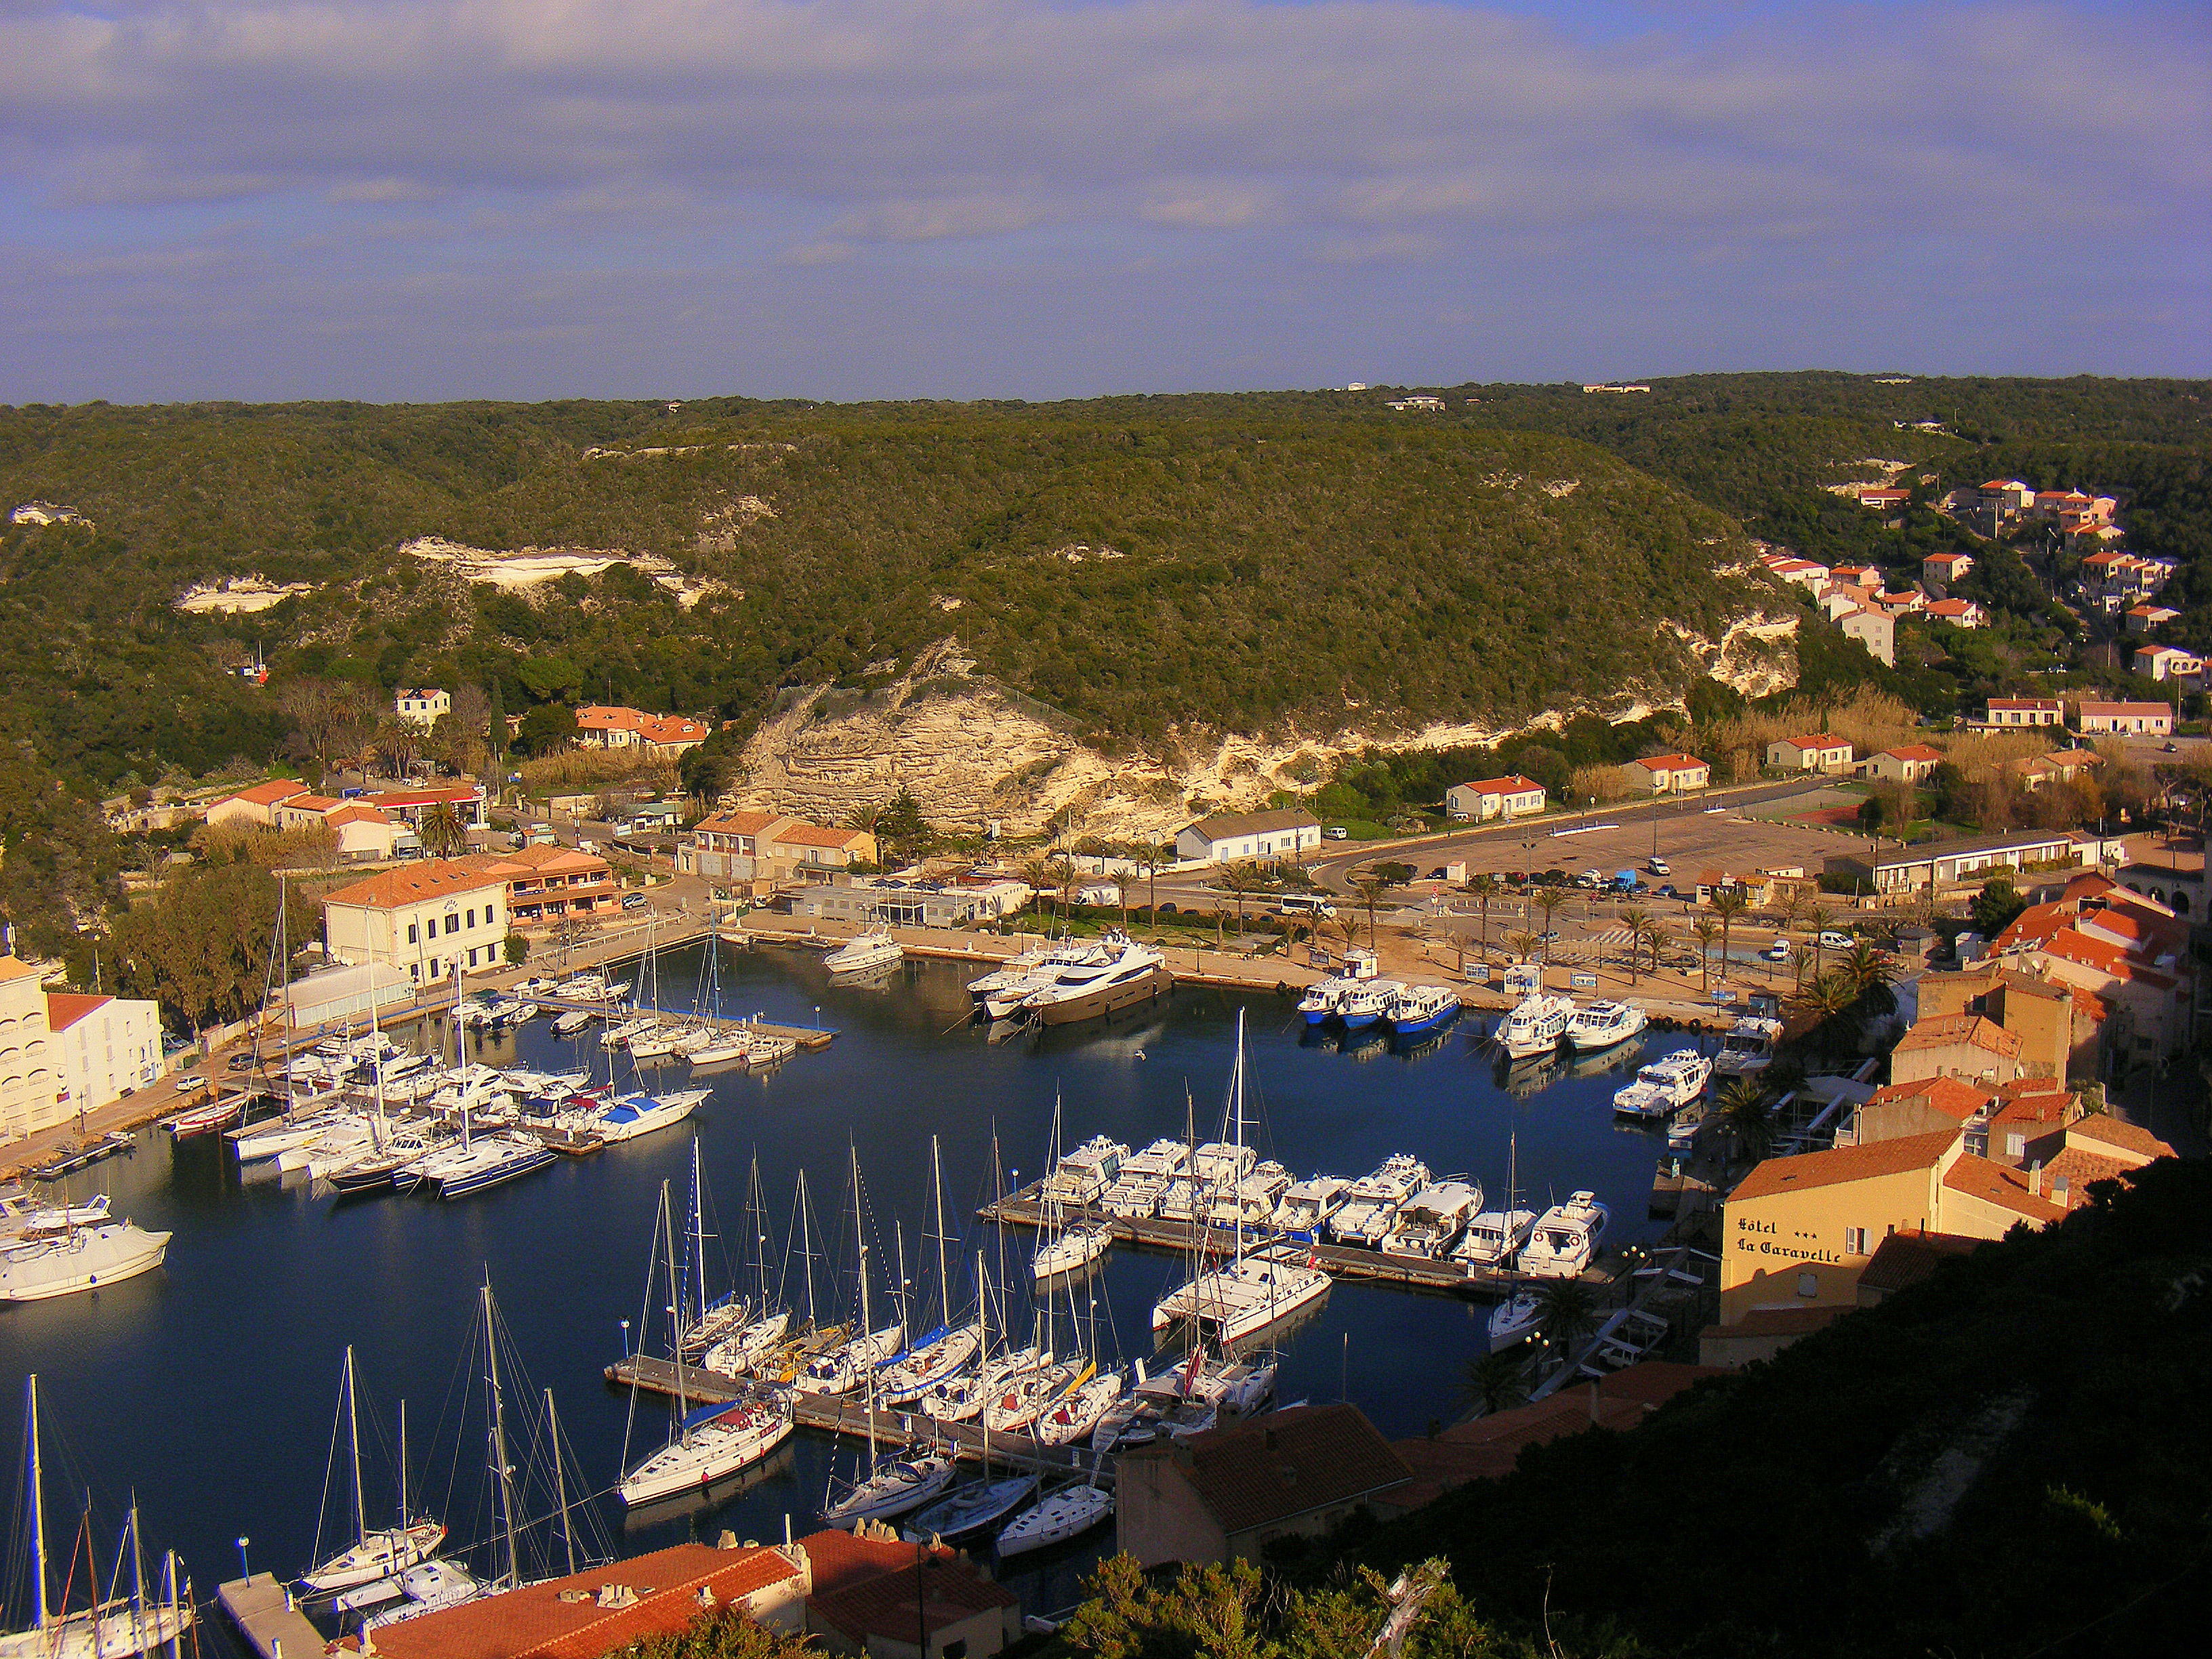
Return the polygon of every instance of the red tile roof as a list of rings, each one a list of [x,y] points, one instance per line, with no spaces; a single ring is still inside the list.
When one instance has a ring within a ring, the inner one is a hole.
[[[933,1632],[982,1613],[1018,1607],[1018,1598],[946,1549],[926,1554],[906,1542],[855,1538],[842,1532],[823,1532],[802,1540],[814,1569],[815,1588],[807,1602],[811,1625],[820,1619],[863,1645],[870,1637],[906,1641],[924,1627]]]
[[[782,1581],[799,1579],[800,1570],[775,1548],[755,1547],[733,1551],[688,1542],[416,1618],[375,1632],[375,1649],[392,1659],[594,1659],[643,1638],[684,1630],[703,1611],[699,1592],[711,1589],[717,1605],[741,1600]],[[609,1585],[629,1585],[637,1601],[620,1608],[599,1606],[599,1592]],[[582,1592],[580,1600],[562,1601],[563,1592]]]
[[[1821,750],[1853,747],[1850,741],[1832,734],[1817,734],[1793,738],[1784,740],[1790,745],[1803,750]]]
[[[2082,715],[2111,716],[2172,716],[2172,706],[2166,702],[2092,702],[2085,701],[2080,706]]]
[[[1905,761],[1919,763],[1940,763],[1943,758],[1942,752],[1928,745],[1914,744],[1881,750],[1883,756]]]
[[[295,780],[271,780],[224,796],[213,804],[218,805],[234,800],[246,801],[267,807],[310,792],[305,784]]]
[[[2078,1142],[2100,1144],[2135,1154],[2146,1160],[2176,1155],[2175,1148],[2148,1131],[2106,1113],[2091,1113],[2067,1127],[2067,1139],[2069,1147]]]
[[[1541,791],[1543,786],[1524,776],[1514,775],[1476,781],[1462,786],[1481,794],[1505,794]]]
[[[1678,753],[1670,753],[1637,760],[1629,763],[1654,771],[1671,771],[1702,769],[1709,769],[1709,763],[1693,756]]]
[[[472,859],[430,861],[405,868],[382,872],[325,895],[325,902],[387,909],[423,901],[505,885],[506,877],[476,868]]]
[[[847,848],[861,840],[867,832],[855,830],[837,829],[802,823],[793,824],[778,831],[775,838],[777,844],[833,848]]]
[[[1907,1083],[1892,1084],[1876,1091],[1865,1103],[1872,1107],[1913,1098],[1964,1123],[1991,1103],[1995,1097],[1988,1091],[1954,1078],[1936,1077]]]
[[[1929,1278],[1943,1260],[1967,1255],[1987,1241],[1969,1237],[1917,1230],[1890,1234],[1876,1248],[1859,1277],[1860,1286],[1888,1293]]]
[[[1260,1421],[1196,1434],[1180,1445],[1142,1447],[1127,1456],[1173,1459],[1212,1518],[1228,1533],[1238,1533],[1399,1486],[1409,1479],[1412,1471],[1356,1406],[1339,1404],[1297,1407],[1269,1414]]]
[[[2027,1175],[1975,1155],[1964,1153],[1944,1176],[1943,1186],[1947,1188],[2010,1210],[2027,1219],[2045,1224],[2063,1218],[2067,1209],[2031,1188]]]
[[[1966,1043],[2006,1058],[2016,1058],[2021,1051],[2021,1038],[1984,1017],[1964,1013],[1930,1018],[1916,1022],[1898,1042],[1895,1052],[1904,1053]]]
[[[50,992],[46,994],[48,1024],[50,1031],[58,1033],[68,1029],[76,1022],[113,1000],[109,996]]]
[[[356,801],[349,801],[325,815],[325,822],[333,826],[340,826],[358,822],[390,824],[392,821],[390,817],[377,808]]]
[[[1958,1131],[1948,1130],[1923,1135],[1902,1137],[1867,1145],[1767,1159],[1757,1165],[1729,1195],[1729,1203],[1932,1168],[1959,1139]]]
[[[739,811],[710,817],[702,820],[694,826],[694,833],[714,833],[740,835],[755,835],[781,820],[779,815],[765,812]]]

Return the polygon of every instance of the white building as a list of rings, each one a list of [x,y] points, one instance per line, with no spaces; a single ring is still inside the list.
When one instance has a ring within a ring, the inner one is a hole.
[[[2154,645],[2139,647],[2134,653],[2135,672],[2158,682],[2173,681],[2192,689],[2202,687],[2206,666],[2204,659],[2170,646]]]
[[[2173,708],[2166,703],[2142,702],[2084,702],[2080,706],[2080,730],[2084,733],[2124,733],[2170,736],[2172,727]]]
[[[447,690],[433,688],[399,688],[394,699],[398,719],[427,730],[434,726],[439,718],[451,712],[453,697]]]
[[[1844,635],[1861,642],[1875,659],[1890,667],[1895,665],[1895,616],[1884,609],[1861,606],[1845,612],[1836,619]]]
[[[1446,792],[1444,799],[1449,817],[1460,822],[1486,822],[1496,817],[1509,819],[1542,813],[1546,806],[1546,792],[1541,785],[1524,776],[1515,775],[1454,786]]]
[[[157,1080],[161,1072],[161,1032],[158,1004],[151,1000],[49,992],[46,995],[48,1022],[61,1072],[64,1093],[59,1104],[64,1115],[96,1109],[118,1099],[125,1090],[142,1088]]]
[[[63,1122],[75,1109],[64,1104],[64,1077],[48,1024],[47,1000],[38,970],[11,956],[0,956],[0,1143],[21,1139]]]
[[[324,901],[325,944],[331,956],[348,966],[380,962],[404,970],[416,984],[501,964],[509,920],[506,912],[507,876],[466,867],[461,861],[441,860],[379,873],[332,892]]]
[[[2011,699],[1992,698],[1988,701],[1985,726],[2012,729],[2059,726],[2063,722],[2063,705],[2057,699]]]
[[[1696,757],[1680,753],[1671,753],[1632,760],[1624,768],[1632,781],[1654,795],[1705,789],[1710,782],[1710,765]]]
[[[1854,745],[1849,741],[1825,732],[1779,740],[1768,744],[1765,761],[1768,767],[1791,771],[1846,775],[1851,770],[1855,757]]]
[[[1317,820],[1303,810],[1289,809],[1254,813],[1218,815],[1192,823],[1177,832],[1176,844],[1178,859],[1184,861],[1226,862],[1247,860],[1294,858],[1321,845],[1321,827]]]

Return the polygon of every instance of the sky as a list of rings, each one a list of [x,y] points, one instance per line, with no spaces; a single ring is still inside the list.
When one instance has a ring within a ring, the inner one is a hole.
[[[0,0],[0,401],[750,396],[1054,398],[1110,392],[1609,378],[1798,367],[1939,374],[2212,375],[2212,5],[1672,0]]]

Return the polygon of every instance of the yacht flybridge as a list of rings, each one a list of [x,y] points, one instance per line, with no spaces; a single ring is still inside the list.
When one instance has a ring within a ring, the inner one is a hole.
[[[1784,1029],[1783,1021],[1756,1014],[1739,1017],[1723,1038],[1720,1052],[1712,1060],[1712,1072],[1722,1076],[1750,1076],[1771,1065]]]
[[[1520,1251],[1519,1269],[1535,1277],[1575,1278],[1593,1262],[1609,1218],[1609,1209],[1588,1190],[1574,1193],[1566,1202],[1550,1207],[1538,1219],[1528,1240]]]
[[[1650,1121],[1663,1122],[1698,1097],[1712,1072],[1713,1062],[1694,1050],[1683,1048],[1640,1067],[1634,1080],[1614,1094],[1615,1115]]]

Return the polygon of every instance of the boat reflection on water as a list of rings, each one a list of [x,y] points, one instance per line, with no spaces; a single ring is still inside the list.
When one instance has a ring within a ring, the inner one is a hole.
[[[685,1491],[625,1510],[623,1523],[625,1533],[661,1526],[713,1511],[740,1497],[774,1482],[789,1479],[794,1474],[796,1450],[788,1440],[768,1457],[704,1488]]]
[[[1641,1042],[1624,1042],[1607,1049],[1574,1054],[1566,1073],[1574,1078],[1583,1079],[1634,1071],[1644,1049]]]
[[[1514,1060],[1501,1054],[1492,1068],[1494,1085],[1516,1099],[1526,1099],[1561,1080],[1569,1074],[1570,1062],[1565,1052],[1555,1051]]]
[[[1441,1052],[1454,1035],[1449,1027],[1441,1027],[1405,1037],[1393,1036],[1392,1050],[1399,1059],[1410,1062],[1425,1059]]]

